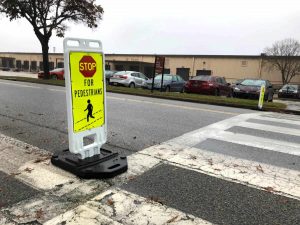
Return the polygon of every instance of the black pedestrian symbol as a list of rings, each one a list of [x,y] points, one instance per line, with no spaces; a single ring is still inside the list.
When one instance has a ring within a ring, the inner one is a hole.
[[[84,111],[88,110],[87,118],[87,122],[89,122],[89,117],[94,118],[93,114],[92,116],[93,106],[90,102],[90,100],[87,100],[88,105],[87,106],[87,107]]]

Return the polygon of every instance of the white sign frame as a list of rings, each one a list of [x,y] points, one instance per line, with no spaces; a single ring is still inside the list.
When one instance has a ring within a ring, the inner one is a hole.
[[[64,38],[64,69],[65,79],[66,95],[67,109],[68,127],[69,147],[69,151],[75,154],[78,154],[79,158],[84,159],[96,155],[100,154],[100,150],[102,146],[107,140],[107,122],[106,99],[106,93],[105,70],[105,57],[103,52],[102,45],[101,41],[97,40],[82,39],[76,38]],[[103,84],[104,106],[104,124],[100,127],[95,128],[87,130],[80,132],[74,133],[73,128],[72,96],[71,76],[70,71],[70,52],[84,52],[97,53],[102,54],[103,60],[102,64],[103,66]],[[95,141],[88,145],[84,146],[84,137],[91,137]]]
[[[261,111],[262,110],[264,102],[264,98],[266,86],[263,84],[262,86],[261,84],[259,99],[258,103],[258,107]]]

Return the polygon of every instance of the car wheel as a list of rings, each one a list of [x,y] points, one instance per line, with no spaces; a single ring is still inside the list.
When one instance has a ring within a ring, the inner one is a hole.
[[[185,92],[185,88],[183,87],[180,92],[180,93],[184,93]]]
[[[170,92],[170,86],[167,86],[166,88],[166,92]]]
[[[130,82],[129,88],[135,88],[135,84],[132,82],[131,84]]]
[[[220,96],[220,92],[219,89],[215,89],[214,95],[216,96]]]
[[[51,75],[50,79],[51,78],[53,80],[57,80],[58,79],[56,75]]]

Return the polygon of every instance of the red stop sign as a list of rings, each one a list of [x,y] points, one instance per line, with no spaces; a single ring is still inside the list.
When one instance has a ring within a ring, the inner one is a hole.
[[[86,77],[93,77],[93,76],[96,72],[96,61],[92,58],[94,57],[88,56],[83,56],[79,62],[79,69],[83,76]]]

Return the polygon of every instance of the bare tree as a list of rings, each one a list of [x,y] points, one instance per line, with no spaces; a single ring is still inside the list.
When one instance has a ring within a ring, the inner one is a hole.
[[[49,53],[49,40],[53,33],[56,32],[56,36],[63,37],[67,27],[65,22],[69,21],[86,24],[88,27],[93,28],[97,27],[97,22],[102,19],[103,10],[100,5],[96,5],[95,0],[0,0],[0,13],[4,13],[11,21],[17,19],[24,18],[31,24],[36,35],[42,47],[43,59],[43,66],[46,80],[49,78],[49,61],[48,57]]]
[[[265,48],[265,54],[263,54],[263,65],[270,71],[277,70],[281,72],[282,79],[282,83],[285,84],[289,83],[294,77],[300,75],[300,45],[298,41],[293,39],[284,39],[284,40],[276,42],[270,47]]]

